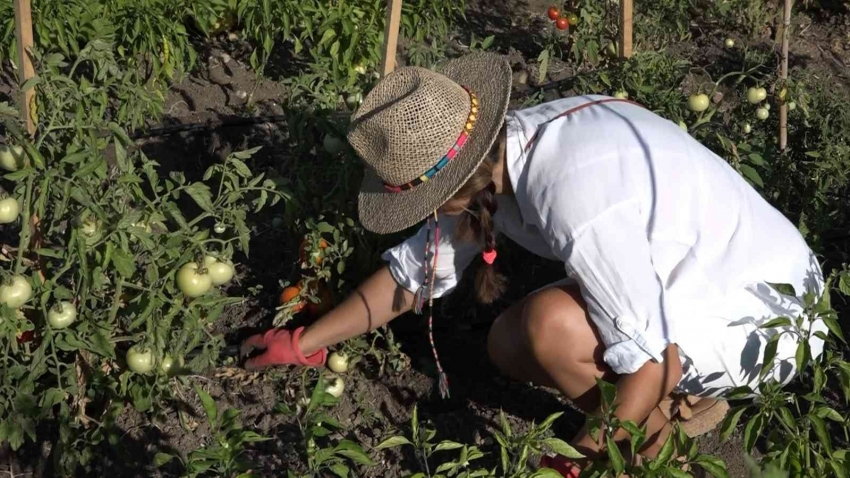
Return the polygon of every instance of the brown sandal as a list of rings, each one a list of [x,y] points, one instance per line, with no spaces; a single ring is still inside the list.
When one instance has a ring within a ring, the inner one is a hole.
[[[724,419],[729,409],[728,401],[718,400],[682,394],[671,394],[671,396],[660,403],[659,408],[669,421],[678,421],[688,436],[692,438],[706,434],[716,428]]]

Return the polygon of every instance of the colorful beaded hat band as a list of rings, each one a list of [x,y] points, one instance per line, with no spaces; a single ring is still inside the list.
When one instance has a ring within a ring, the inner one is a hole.
[[[447,154],[440,159],[436,165],[417,178],[403,185],[397,186],[384,183],[384,186],[387,191],[396,193],[409,190],[429,180],[439,171],[447,165],[450,161],[454,159],[465,144],[469,135],[474,128],[479,110],[479,102],[477,96],[468,88],[464,86],[464,88],[470,96],[470,112],[463,130],[454,144],[450,149]]]

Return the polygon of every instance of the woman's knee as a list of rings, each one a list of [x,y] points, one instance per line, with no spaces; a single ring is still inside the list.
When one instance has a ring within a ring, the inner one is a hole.
[[[529,348],[536,359],[545,364],[553,355],[557,355],[558,359],[570,358],[579,361],[591,361],[599,342],[587,317],[584,303],[577,291],[567,288],[553,287],[539,292],[528,298],[522,310],[522,324]]]

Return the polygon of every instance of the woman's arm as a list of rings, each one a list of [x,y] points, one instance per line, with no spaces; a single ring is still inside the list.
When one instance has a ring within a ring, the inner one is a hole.
[[[391,274],[388,266],[384,266],[365,281],[347,298],[340,304],[313,324],[307,327],[301,336],[299,343],[304,354],[308,356],[323,348],[371,331],[384,325],[409,310],[412,306],[413,294],[396,283]]]
[[[677,345],[670,343],[663,353],[664,357],[663,363],[652,361],[646,362],[639,370],[634,373],[622,376],[617,383],[617,396],[614,403],[618,406],[614,414],[622,421],[629,420],[641,425],[645,422],[657,405],[672,392],[682,376],[682,368]],[[578,448],[592,452],[600,450],[600,445],[591,438],[586,427],[574,438],[574,445]],[[614,437],[617,441],[627,439],[629,435],[621,429],[616,432]]]

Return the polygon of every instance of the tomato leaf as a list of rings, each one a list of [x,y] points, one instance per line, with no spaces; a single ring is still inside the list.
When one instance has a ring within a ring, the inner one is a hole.
[[[136,266],[134,258],[126,252],[120,249],[116,249],[112,255],[112,261],[119,274],[125,279],[130,279],[136,273]]]
[[[214,208],[211,193],[209,187],[203,183],[193,183],[185,189],[186,193],[190,196],[201,209],[209,213],[214,213]]]

